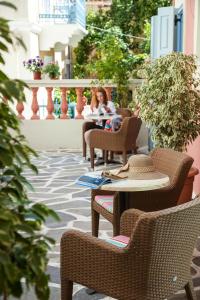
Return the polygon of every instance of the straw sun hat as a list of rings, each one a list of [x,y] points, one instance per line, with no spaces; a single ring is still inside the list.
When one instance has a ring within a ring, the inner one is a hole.
[[[151,157],[143,154],[137,154],[139,155],[134,155],[130,157],[126,165],[118,169],[116,169],[108,171],[104,171],[104,175],[109,177],[118,178],[122,178],[146,180],[159,179],[166,177],[166,175],[161,173],[157,171],[153,163],[153,161]]]

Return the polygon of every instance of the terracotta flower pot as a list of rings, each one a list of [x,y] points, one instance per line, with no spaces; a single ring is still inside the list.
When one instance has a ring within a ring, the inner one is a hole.
[[[37,71],[33,73],[33,76],[34,80],[41,80],[41,72],[39,71]]]
[[[199,172],[198,168],[192,167],[189,172],[186,180],[182,191],[178,201],[177,203],[178,205],[187,202],[191,199],[192,199],[193,186],[194,178]]]

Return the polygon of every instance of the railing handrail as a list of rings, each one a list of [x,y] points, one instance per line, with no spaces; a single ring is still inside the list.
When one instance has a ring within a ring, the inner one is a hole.
[[[89,87],[88,88],[101,86],[110,87],[116,87],[117,85],[110,80],[107,80],[103,85],[102,82],[95,79],[67,79],[57,80],[43,79],[41,80],[24,80],[29,87],[48,87],[46,86],[53,87],[57,87],[76,88],[80,87],[85,88]],[[129,87],[137,85],[140,85],[143,81],[143,79],[130,79],[129,82]]]

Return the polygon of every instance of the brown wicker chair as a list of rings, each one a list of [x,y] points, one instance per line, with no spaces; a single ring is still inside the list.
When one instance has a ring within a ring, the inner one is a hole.
[[[99,215],[103,216],[109,221],[113,224],[113,235],[119,235],[119,226],[121,213],[126,209],[131,208],[136,208],[147,212],[160,210],[168,208],[177,205],[178,200],[188,173],[193,162],[193,159],[187,155],[170,149],[156,148],[158,149],[153,150],[151,154],[155,167],[161,172],[168,175],[170,179],[170,185],[167,187],[161,189],[149,191],[136,192],[128,193],[126,198],[126,203],[123,203],[123,210],[119,209],[120,201],[120,193],[109,192],[101,190],[92,190],[91,194],[92,194],[91,208],[92,212],[92,234],[97,237],[99,228]],[[113,195],[110,200],[113,202],[109,210],[108,207],[104,208],[103,206],[96,202],[95,197],[100,195]]]
[[[115,152],[116,151],[122,151],[123,159],[123,164],[127,163],[127,151],[136,151],[137,147],[136,146],[136,141],[140,128],[142,122],[140,118],[134,117],[126,117],[123,121],[121,126],[119,130],[115,132],[109,132],[99,129],[95,129],[88,131],[87,136],[85,135],[86,142],[90,148],[90,152],[91,168],[95,169],[94,168],[94,148],[102,149],[105,153],[109,151]]]
[[[88,132],[88,130],[97,128],[97,127],[95,123],[91,121],[87,121],[83,123],[82,130],[82,140],[83,152],[83,156],[86,160],[87,150],[87,144],[86,144],[84,135],[87,130]],[[123,119],[126,117],[131,117],[132,113],[131,110],[130,110],[126,108],[117,108],[116,111],[117,114],[121,115]]]
[[[146,213],[133,209],[128,210],[122,215],[121,222],[120,239],[125,238],[127,241],[121,249],[112,243],[115,239],[107,241],[93,237],[88,234],[73,230],[63,234],[61,241],[61,300],[72,300],[73,282],[79,283],[112,297],[121,300],[159,300],[168,298],[181,289],[185,288],[186,294],[188,300],[197,300],[194,290],[190,273],[190,268],[193,251],[199,233],[200,223],[200,200],[199,198],[185,204],[161,211]]]

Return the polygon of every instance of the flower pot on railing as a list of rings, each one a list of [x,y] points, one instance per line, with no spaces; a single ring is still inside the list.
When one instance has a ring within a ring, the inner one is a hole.
[[[35,71],[37,72],[33,72],[33,76],[34,80],[41,80],[41,72],[39,71]]]
[[[25,68],[33,73],[33,76],[34,80],[40,80],[41,78],[41,74],[43,67],[44,63],[42,59],[38,56],[35,57],[35,58],[27,60],[28,61],[23,61],[23,64]]]

